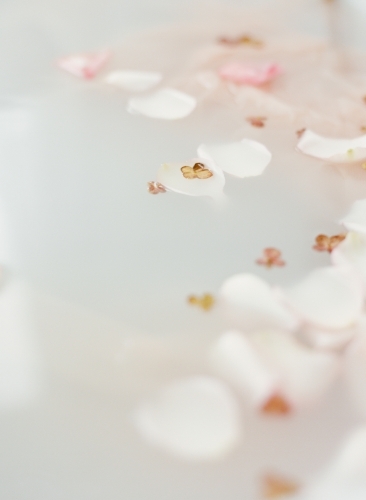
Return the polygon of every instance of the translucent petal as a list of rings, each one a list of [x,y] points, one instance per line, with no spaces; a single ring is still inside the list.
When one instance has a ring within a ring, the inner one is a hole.
[[[105,78],[105,82],[112,85],[126,90],[138,92],[147,90],[153,87],[159,83],[162,79],[162,74],[158,72],[144,71],[122,70],[117,70],[109,73]]]
[[[298,327],[298,321],[296,317],[278,301],[274,292],[266,282],[254,275],[248,274],[241,274],[233,276],[224,282],[221,288],[220,294],[223,307],[226,313],[236,326],[246,331],[252,331],[264,328],[276,328],[292,330]]]
[[[238,406],[230,391],[224,383],[214,378],[203,376],[198,376],[173,382],[161,390],[154,399],[141,405],[135,415],[135,424],[143,437],[152,444],[184,459],[193,460],[212,460],[221,458],[233,449],[240,441],[242,431]]]
[[[229,143],[217,144],[200,145],[198,149],[198,155],[202,158],[210,159],[225,172],[240,178],[258,176],[262,174],[271,161],[272,155],[268,149],[262,144],[250,139],[243,139],[242,141]]]
[[[153,118],[171,120],[181,119],[192,113],[196,106],[196,99],[193,97],[187,94],[172,88],[165,88],[147,96],[134,97],[129,100],[127,108],[131,114],[139,114]]]
[[[317,269],[312,272],[301,282],[297,285],[285,291],[285,298],[290,306],[302,317],[305,322],[319,328],[332,329],[340,329],[352,327],[359,319],[362,311],[364,298],[362,285],[359,279],[349,268],[336,266]]]
[[[57,63],[60,68],[80,78],[86,79],[90,79],[94,78],[105,65],[112,54],[108,51],[100,51],[100,52],[89,54],[78,54],[69,56],[59,59],[58,63]]]
[[[366,135],[361,136],[353,139],[342,139],[323,137],[307,129],[302,135],[297,145],[298,150],[308,155],[331,162],[338,163],[347,163],[360,161],[366,158]]]
[[[175,192],[192,196],[209,196],[214,198],[218,197],[222,194],[225,183],[225,178],[223,172],[214,164],[201,158],[196,158],[183,163],[179,163],[163,164],[157,172],[157,180],[168,189]],[[210,178],[204,179],[194,178],[190,179],[185,177],[184,176],[181,170],[183,166],[193,167],[196,163],[201,163],[214,174]]]
[[[344,218],[340,220],[340,224],[343,224],[349,231],[353,231],[362,233],[366,235],[366,199],[362,200],[359,200],[354,203],[350,211]]]
[[[366,289],[366,234],[362,234],[353,232],[348,233],[346,238],[332,253],[332,263],[340,265],[349,265],[353,266],[363,280],[365,289]]]

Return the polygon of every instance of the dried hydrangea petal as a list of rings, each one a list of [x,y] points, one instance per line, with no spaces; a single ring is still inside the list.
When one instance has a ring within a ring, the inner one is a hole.
[[[192,96],[172,88],[165,88],[151,94],[132,98],[128,101],[127,110],[132,114],[138,114],[152,118],[171,120],[182,119],[192,113],[196,106],[196,99]]]
[[[216,144],[203,144],[198,147],[198,156],[202,158],[211,160],[221,169],[225,172],[237,177],[242,178],[261,175],[271,161],[272,155],[268,149],[262,144],[256,141],[249,139],[244,139],[239,142]]]
[[[261,412],[268,415],[277,415],[282,416],[290,414],[292,410],[291,405],[287,402],[285,398],[279,394],[274,394],[264,403],[261,409]]]
[[[153,87],[162,81],[162,74],[158,72],[148,71],[120,70],[116,70],[109,73],[105,78],[105,82],[116,87],[135,92],[145,91]]]
[[[156,194],[165,193],[166,191],[166,189],[161,183],[152,181],[147,183],[148,189],[148,193],[156,195]]]
[[[322,252],[326,251],[326,252],[330,253],[345,239],[346,235],[342,234],[336,235],[329,237],[325,235],[321,234],[316,237],[315,242],[315,246],[314,244],[313,249],[317,251]]]
[[[317,134],[309,130],[305,130],[300,139],[297,145],[297,149],[301,152],[310,156],[330,162],[337,163],[346,163],[359,162],[366,158],[366,135],[352,139],[343,139],[324,137]]]
[[[194,295],[189,296],[187,300],[189,304],[202,308],[203,310],[207,311],[211,310],[215,303],[215,301],[214,297],[210,294],[205,294],[201,297],[198,297]]]
[[[101,51],[96,53],[86,54],[78,54],[65,57],[58,60],[58,67],[80,78],[87,79],[91,79],[95,77],[105,65],[109,59],[111,55],[110,51]]]
[[[263,257],[261,258],[256,260],[256,264],[264,266],[268,268],[277,267],[282,267],[286,264],[284,260],[282,258],[282,252],[275,248],[267,248],[263,250]]]
[[[208,160],[197,158],[184,163],[163,164],[158,171],[156,179],[168,189],[175,192],[192,196],[209,196],[215,198],[221,197],[225,183],[225,178],[221,169]],[[211,174],[206,178],[200,178],[193,169],[197,163],[202,163]]]
[[[263,498],[266,500],[280,499],[287,495],[292,495],[299,491],[300,485],[296,482],[280,477],[276,475],[271,474],[264,477],[263,482]]]
[[[228,454],[240,442],[242,431],[241,420],[237,403],[228,387],[222,382],[214,378],[206,376],[197,376],[172,382],[161,390],[155,397],[141,405],[135,415],[134,422],[141,435],[150,443],[182,459],[199,461],[206,460],[216,460]]]

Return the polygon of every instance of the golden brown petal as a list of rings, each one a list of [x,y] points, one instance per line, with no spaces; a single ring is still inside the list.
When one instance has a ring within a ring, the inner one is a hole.
[[[300,488],[299,484],[293,481],[275,475],[270,474],[265,476],[263,480],[263,498],[268,500],[280,498],[287,495],[292,495],[296,493]]]

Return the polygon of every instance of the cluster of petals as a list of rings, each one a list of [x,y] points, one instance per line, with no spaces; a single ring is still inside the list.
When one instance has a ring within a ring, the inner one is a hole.
[[[296,148],[301,152],[312,157],[331,163],[355,163],[360,162],[366,159],[366,134],[352,139],[324,137],[310,130],[305,130],[301,135]]]
[[[166,163],[161,166],[157,174],[157,181],[171,191],[192,196],[208,196],[216,198],[222,194],[225,183],[225,173],[241,178],[257,176],[261,175],[271,161],[272,156],[269,150],[262,144],[256,141],[249,139],[244,139],[241,141],[228,143],[214,144],[203,144],[199,146],[197,151],[198,157],[190,160],[184,163]],[[213,175],[205,179],[195,178],[186,178],[182,173],[182,168],[187,167],[193,168],[196,163],[204,165]]]
[[[230,62],[219,68],[218,73],[222,79],[238,85],[245,85],[260,86],[270,82],[283,73],[283,70],[277,63],[269,63],[262,65],[255,66],[239,62]]]

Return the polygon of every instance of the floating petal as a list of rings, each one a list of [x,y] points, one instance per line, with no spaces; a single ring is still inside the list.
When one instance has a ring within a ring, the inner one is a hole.
[[[356,275],[347,267],[339,267],[335,266],[318,269],[312,272],[299,284],[291,288],[286,290],[285,295],[289,305],[302,317],[305,322],[319,328],[332,329],[340,329],[352,327],[359,319],[362,311],[364,298],[362,286],[360,281]]]
[[[153,87],[162,81],[162,74],[158,72],[146,71],[120,70],[117,70],[108,74],[105,79],[105,82],[109,84],[126,90],[138,92],[141,91],[145,91]]]
[[[200,145],[198,149],[198,156],[205,159],[210,159],[220,168],[225,172],[237,177],[243,178],[261,175],[271,161],[272,155],[268,149],[262,144],[256,141],[249,139],[243,139],[242,141],[229,143],[217,144]]]
[[[223,305],[228,315],[237,326],[247,331],[252,331],[264,328],[279,328],[287,330],[294,330],[298,325],[298,320],[293,314],[278,301],[274,292],[266,282],[254,275],[248,274],[235,275],[224,282],[221,289],[221,297]]]
[[[345,265],[347,264],[352,266],[359,274],[363,280],[365,289],[366,289],[366,234],[353,232],[349,232],[344,240],[332,253],[332,260],[334,264]]]
[[[184,163],[163,164],[158,171],[156,179],[168,189],[175,192],[192,196],[202,196],[219,197],[222,193],[225,182],[225,178],[221,169],[211,162],[200,158],[196,158]],[[199,163],[204,165],[205,169],[210,171],[212,175],[206,178],[199,178],[195,174],[188,178],[186,172],[181,168],[189,167],[194,172],[194,166]]]
[[[354,203],[350,211],[344,218],[340,220],[340,224],[343,224],[349,231],[353,231],[365,234],[366,236],[366,199],[362,200],[359,200]]]
[[[196,106],[196,99],[193,97],[187,94],[172,88],[165,88],[152,94],[138,97],[134,97],[129,100],[127,109],[132,114],[139,114],[153,118],[171,120],[181,119],[192,113]]]
[[[238,62],[233,62],[225,65],[220,68],[218,73],[221,78],[236,84],[247,84],[255,86],[259,86],[268,83],[278,76],[283,72],[280,66],[275,63],[271,63],[259,66],[252,66]]]
[[[100,52],[89,54],[78,54],[69,56],[59,59],[58,63],[58,67],[80,78],[87,79],[91,79],[95,77],[105,65],[112,54],[108,51],[100,51]]]
[[[353,139],[341,139],[325,137],[319,135],[309,130],[305,130],[300,139],[297,145],[297,149],[301,152],[319,159],[335,163],[347,163],[358,162],[366,158],[366,135],[361,136]]]
[[[142,405],[136,413],[135,418],[135,423],[142,436],[146,438],[148,442],[186,460],[213,460],[221,458],[231,451],[240,442],[241,434],[241,427],[239,410],[236,402],[227,386],[217,379],[205,376],[198,376],[176,381],[162,389],[155,399]]]

